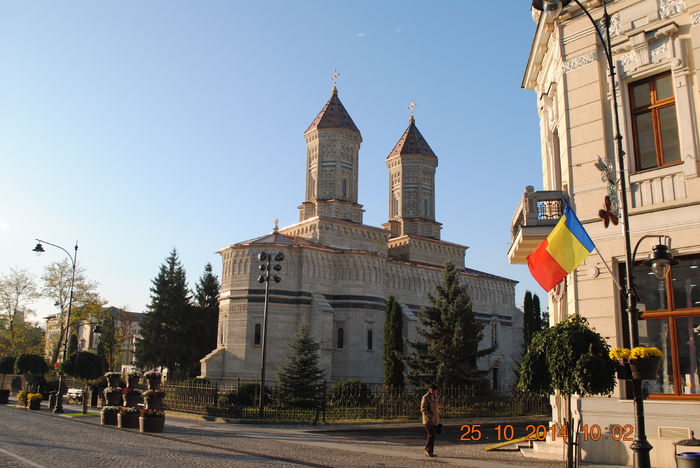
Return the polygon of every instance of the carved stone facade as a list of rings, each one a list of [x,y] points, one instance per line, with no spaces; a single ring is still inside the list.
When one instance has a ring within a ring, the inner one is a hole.
[[[386,298],[393,294],[402,306],[404,317],[404,337],[417,340],[417,312],[440,279],[443,266],[449,259],[461,269],[461,279],[470,294],[477,317],[485,323],[483,349],[497,343],[496,351],[480,360],[478,366],[487,371],[497,389],[505,390],[514,384],[512,370],[520,359],[522,332],[522,312],[515,307],[515,281],[464,267],[465,246],[440,240],[440,224],[435,221],[435,173],[437,158],[418,131],[413,120],[387,159],[391,188],[396,194],[398,202],[389,212],[390,221],[382,228],[362,224],[362,211],[357,199],[357,182],[360,133],[340,101],[335,88],[330,100],[305,133],[307,145],[307,185],[299,222],[255,239],[234,244],[219,251],[223,261],[218,338],[218,347],[202,360],[202,376],[211,379],[259,380],[260,375],[264,286],[258,282],[258,253],[285,253],[279,284],[271,283],[266,366],[266,380],[275,381],[278,368],[288,359],[288,343],[301,323],[309,325],[316,340],[320,342],[321,364],[328,380],[358,379],[368,382],[381,382],[383,377],[382,355]]]

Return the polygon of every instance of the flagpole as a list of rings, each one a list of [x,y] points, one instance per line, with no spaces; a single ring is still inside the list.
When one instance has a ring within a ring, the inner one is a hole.
[[[623,291],[623,289],[619,283],[617,279],[615,274],[614,274],[602,255],[601,254],[598,249],[595,245],[595,250],[601,260],[610,274],[615,284],[619,290],[619,291]]]

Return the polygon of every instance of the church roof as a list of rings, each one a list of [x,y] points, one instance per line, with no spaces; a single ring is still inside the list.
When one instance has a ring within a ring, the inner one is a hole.
[[[334,86],[331,97],[323,108],[313,121],[305,133],[307,133],[317,128],[338,128],[347,129],[355,132],[360,133],[338,96],[337,90]]]
[[[416,126],[414,118],[411,116],[408,127],[391,152],[388,157],[398,155],[417,154],[435,157],[437,156],[435,154]]]
[[[298,246],[317,247],[321,247],[321,246],[301,237],[289,236],[276,231],[269,234],[252,239],[240,242],[236,245],[271,245],[269,244],[277,245]]]

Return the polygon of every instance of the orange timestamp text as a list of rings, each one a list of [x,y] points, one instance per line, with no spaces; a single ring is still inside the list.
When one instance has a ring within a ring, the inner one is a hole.
[[[567,426],[554,424],[552,426],[531,424],[526,426],[525,431],[525,435],[521,436],[524,440],[539,441],[545,441],[548,437],[552,440],[561,439],[567,440],[569,436]],[[479,441],[483,439],[490,439],[484,435],[484,429],[481,424],[461,425],[460,441]],[[634,427],[631,425],[622,425],[617,424],[608,426],[611,439],[618,441],[633,441]],[[580,429],[580,438],[586,441],[591,440],[595,441],[600,440],[603,436],[604,431],[598,424],[593,425],[583,425]],[[515,428],[509,424],[507,425],[498,425],[494,427],[497,442],[515,440]]]

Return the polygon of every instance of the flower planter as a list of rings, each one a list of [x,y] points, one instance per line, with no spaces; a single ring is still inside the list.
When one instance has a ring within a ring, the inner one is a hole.
[[[157,377],[146,377],[148,389],[155,390],[160,386],[161,381],[161,377],[159,376]]]
[[[139,417],[139,428],[140,432],[163,432],[164,426],[165,417]]]
[[[136,375],[138,376],[128,376],[127,379],[127,387],[130,388],[135,388],[139,385],[140,376]]]
[[[617,375],[617,378],[623,380],[632,380],[632,375],[628,359],[615,359]]]
[[[120,428],[137,429],[140,427],[139,420],[140,418],[138,413],[130,414],[125,414],[119,413],[117,416],[117,426]]]
[[[101,412],[100,415],[100,423],[101,425],[105,425],[116,426],[117,424],[117,413],[112,411],[108,412]]]
[[[28,408],[31,410],[40,410],[41,406],[41,400],[30,400],[29,403]]]
[[[140,395],[135,393],[130,393],[128,394],[124,394],[123,397],[123,406],[128,407],[137,407],[140,399]]]
[[[643,380],[656,380],[657,378],[661,362],[661,357],[648,357],[643,359],[630,359],[629,362],[632,378]]]
[[[105,376],[108,382],[108,386],[111,387],[118,387],[121,376],[119,373],[110,372],[106,374],[105,375]]]
[[[9,400],[10,390],[4,389],[0,389],[0,404],[8,404]]]
[[[105,389],[104,394],[106,401],[106,406],[121,406],[122,402],[122,394],[121,389],[117,391],[110,391],[107,389]]]
[[[144,397],[145,408],[147,409],[158,410],[162,410],[162,403],[163,397],[149,396],[151,397]]]

